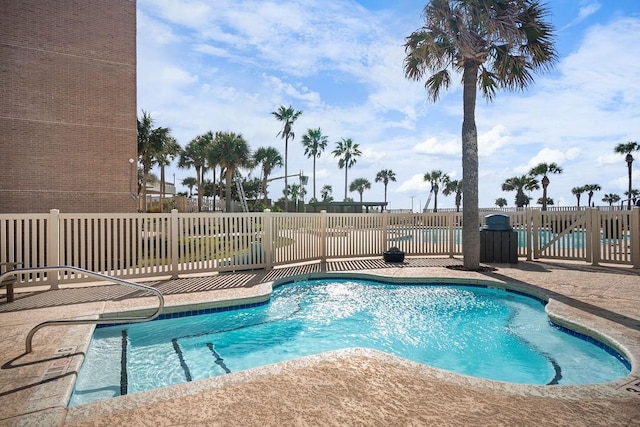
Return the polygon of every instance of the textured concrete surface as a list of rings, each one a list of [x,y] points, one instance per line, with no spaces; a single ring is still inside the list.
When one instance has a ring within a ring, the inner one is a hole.
[[[95,317],[101,313],[153,307],[153,299],[119,294],[114,300],[102,286],[90,293],[86,289],[69,289],[30,295],[18,295],[16,302],[0,305],[1,360],[0,381],[0,425],[53,425],[86,426],[111,425],[209,425],[230,426],[313,425],[358,426],[487,425],[640,426],[640,272],[627,267],[594,267],[580,263],[548,262],[523,262],[513,265],[492,265],[497,269],[486,273],[467,272],[446,268],[457,261],[419,259],[392,266],[363,262],[327,265],[324,269],[333,275],[354,272],[382,277],[392,280],[434,280],[438,278],[456,278],[473,283],[488,281],[548,298],[547,312],[556,322],[596,337],[621,350],[631,361],[634,370],[629,376],[611,383],[581,386],[535,386],[510,384],[462,376],[371,350],[347,349],[143,393],[129,395],[66,409],[66,403],[91,332],[90,326],[44,328],[35,336],[33,353],[24,356],[24,339],[29,329],[40,321],[53,318]],[[170,310],[177,310],[177,306],[215,303],[221,300],[250,300],[268,295],[271,280],[280,281],[292,275],[301,277],[319,275],[323,269],[315,265],[243,274],[247,277],[237,281],[238,274],[157,282],[153,285],[164,290]],[[58,297],[62,291],[69,297],[82,294],[73,305],[63,305]],[[104,292],[101,300],[93,294]],[[235,286],[224,286],[228,282],[239,283]]]

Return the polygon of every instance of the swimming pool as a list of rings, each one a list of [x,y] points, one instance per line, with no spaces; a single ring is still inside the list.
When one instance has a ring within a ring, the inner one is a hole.
[[[252,307],[195,316],[158,320],[146,323],[97,328],[77,380],[70,406],[107,398],[225,374],[331,350],[350,347],[369,347],[440,368],[468,375],[510,382],[534,384],[580,384],[606,382],[625,376],[631,371],[628,362],[616,352],[551,325],[540,300],[506,290],[472,286],[420,284],[402,285],[363,280],[335,279],[316,279],[288,284],[276,288],[269,302]]]

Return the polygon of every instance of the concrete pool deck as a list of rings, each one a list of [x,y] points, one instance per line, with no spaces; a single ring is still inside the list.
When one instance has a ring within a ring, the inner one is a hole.
[[[459,375],[367,349],[346,349],[218,377],[68,408],[66,403],[91,334],[92,326],[53,327],[41,329],[34,337],[34,352],[24,355],[24,340],[30,328],[44,320],[85,317],[94,318],[101,314],[154,307],[156,300],[116,285],[79,287],[75,285],[57,291],[17,293],[15,302],[0,304],[0,363],[0,426],[194,425],[247,426],[296,425],[375,426],[438,425],[574,425],[585,426],[640,425],[640,271],[626,266],[591,266],[585,263],[521,261],[517,264],[492,264],[494,271],[466,272],[445,267],[461,265],[460,259],[408,258],[404,264],[389,265],[379,260],[346,260],[329,262],[323,270],[319,264],[300,265],[267,271],[256,271],[150,282],[165,294],[168,310],[181,306],[204,306],[216,301],[263,298],[270,291],[270,282],[292,276],[313,275],[322,271],[338,274],[360,273],[390,279],[456,278],[471,282],[490,281],[549,297],[548,314],[564,325],[577,325],[580,332],[596,331],[599,338],[622,349],[634,367],[631,375],[611,383],[582,386],[533,386],[502,383]]]

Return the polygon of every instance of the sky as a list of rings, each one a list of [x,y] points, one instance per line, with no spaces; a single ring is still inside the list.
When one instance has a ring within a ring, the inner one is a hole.
[[[260,147],[275,147],[284,155],[284,140],[277,136],[283,125],[270,113],[283,106],[303,111],[294,125],[295,139],[289,142],[288,173],[309,175],[306,200],[313,196],[313,160],[305,156],[301,140],[308,129],[320,128],[330,143],[316,162],[316,192],[319,199],[322,186],[331,184],[335,201],[344,199],[344,171],[332,153],[338,141],[350,138],[363,152],[348,173],[348,183],[359,177],[370,180],[372,188],[363,192],[364,201],[384,201],[384,184],[374,182],[378,171],[393,169],[398,181],[388,183],[388,208],[422,210],[431,187],[423,175],[439,169],[453,179],[462,179],[461,141],[462,93],[459,76],[454,74],[453,85],[435,103],[429,100],[423,83],[406,79],[403,70],[405,38],[423,25],[422,12],[425,2],[411,0],[273,0],[137,0],[137,103],[139,117],[143,110],[151,114],[156,126],[168,127],[183,147],[201,133],[222,131],[240,133],[253,151]],[[515,193],[501,190],[505,179],[525,174],[537,164],[555,162],[564,172],[549,176],[548,194],[556,206],[576,206],[572,188],[595,183],[603,188],[593,196],[596,204],[605,205],[600,199],[609,192],[622,196],[628,185],[628,171],[624,156],[612,152],[617,144],[640,140],[640,2],[636,0],[549,0],[549,20],[555,28],[558,59],[552,70],[534,75],[534,83],[521,92],[499,91],[490,103],[478,95],[476,111],[479,151],[479,207],[493,207],[497,198],[504,197],[514,207]],[[175,179],[178,191],[188,191],[181,183],[185,177],[195,177],[195,169],[179,169],[176,160],[166,171],[167,181]],[[269,183],[269,197],[281,198],[284,179]],[[438,195],[438,208],[455,208],[455,196]],[[640,179],[640,152],[632,173]],[[530,193],[534,204],[542,195],[542,189]],[[284,176],[284,167],[274,170],[271,177]],[[241,172],[260,178],[259,169]],[[346,195],[359,201],[358,192]],[[587,194],[581,197],[581,206],[586,205]]]

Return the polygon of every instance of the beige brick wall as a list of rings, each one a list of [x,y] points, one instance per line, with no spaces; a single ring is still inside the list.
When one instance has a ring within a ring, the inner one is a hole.
[[[130,198],[130,177],[132,173],[135,192],[135,173],[128,160],[136,157],[136,18],[135,1],[125,0],[3,0],[0,16],[0,213],[17,212],[46,212],[54,208],[63,212],[134,212],[138,204]]]

